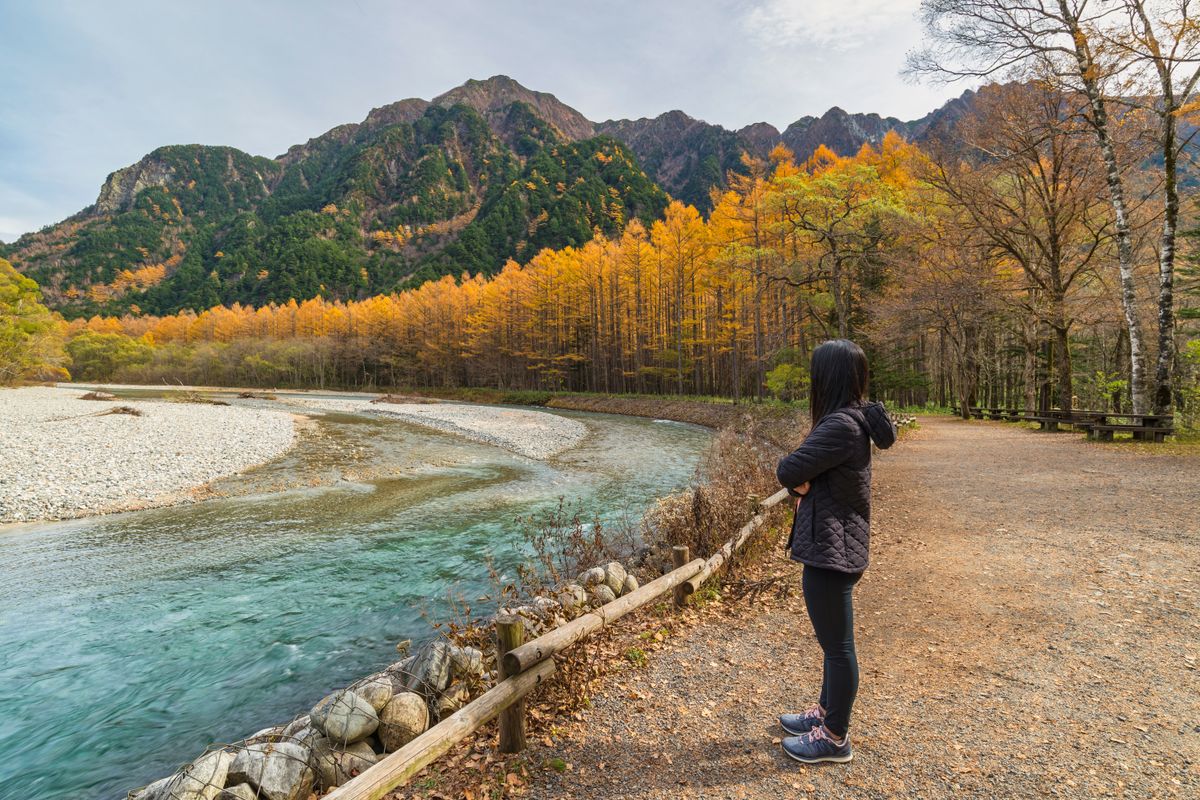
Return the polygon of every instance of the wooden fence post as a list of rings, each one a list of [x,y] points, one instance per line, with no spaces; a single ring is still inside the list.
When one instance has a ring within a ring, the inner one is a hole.
[[[673,565],[675,569],[679,569],[689,563],[690,559],[690,548],[685,545],[680,546],[673,546],[672,551]],[[686,602],[687,595],[682,593],[677,586],[674,595],[675,603],[676,607],[683,607]]]
[[[504,753],[521,753],[526,747],[526,735],[525,702],[523,697],[499,714],[499,750]],[[524,643],[524,628],[522,618],[516,615],[500,615],[496,619],[497,657],[498,683],[510,677],[504,665],[504,655]]]

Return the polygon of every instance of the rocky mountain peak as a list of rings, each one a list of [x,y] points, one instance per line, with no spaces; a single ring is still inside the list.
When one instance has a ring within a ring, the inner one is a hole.
[[[471,80],[434,98],[431,104],[442,107],[463,104],[474,109],[491,122],[501,115],[514,103],[523,103],[529,105],[537,116],[554,127],[565,139],[574,140],[589,138],[595,134],[594,126],[582,114],[559,100],[552,94],[530,90],[508,76],[497,75],[485,80]]]
[[[765,122],[756,122],[737,130],[736,134],[746,145],[751,155],[764,158],[781,140],[781,133],[775,126]]]

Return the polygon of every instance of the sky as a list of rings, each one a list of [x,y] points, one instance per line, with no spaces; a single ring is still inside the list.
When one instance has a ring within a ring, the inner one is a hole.
[[[803,115],[822,115],[830,106],[914,120],[940,105],[963,88],[913,84],[900,77],[905,52],[919,44],[918,0],[609,0],[605,2],[330,0],[0,0],[0,242],[56,222],[94,202],[105,176],[165,144],[231,145],[256,155],[275,156],[341,123],[361,121],[371,108],[409,97],[431,98],[469,79],[507,74],[531,89],[549,92],[593,120],[654,116],[673,109],[731,128],[766,120],[781,129]]]

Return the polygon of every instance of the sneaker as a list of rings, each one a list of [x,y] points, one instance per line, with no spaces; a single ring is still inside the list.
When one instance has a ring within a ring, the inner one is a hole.
[[[841,745],[834,742],[822,724],[803,735],[785,738],[782,742],[783,751],[793,759],[806,764],[825,762],[845,763],[852,760],[853,754],[848,735]]]
[[[797,736],[807,733],[815,727],[819,726],[823,723],[824,715],[819,703],[798,714],[784,714],[779,717],[779,722],[782,728],[788,733]]]

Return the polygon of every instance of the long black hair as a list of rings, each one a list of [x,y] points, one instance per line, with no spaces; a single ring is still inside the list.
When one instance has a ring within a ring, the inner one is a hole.
[[[811,419],[814,426],[827,414],[847,406],[861,403],[867,396],[869,381],[869,371],[867,359],[861,347],[850,340],[836,339],[823,342],[812,352],[810,373],[811,385]]]

